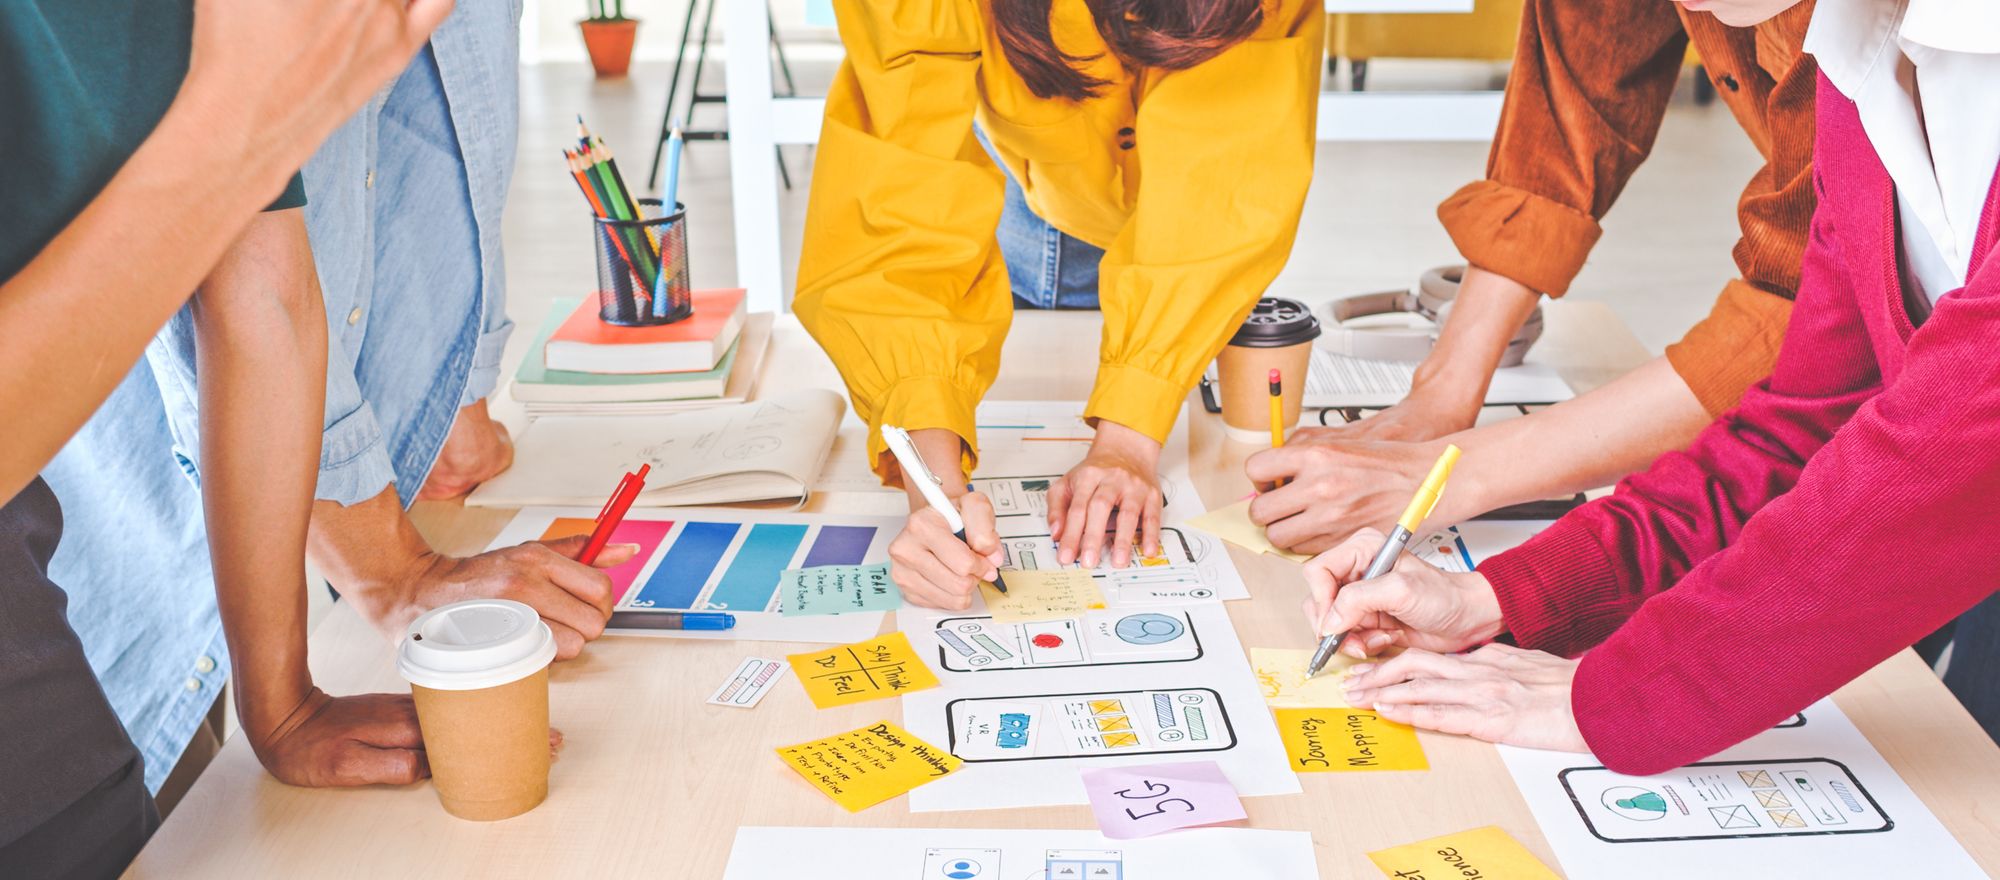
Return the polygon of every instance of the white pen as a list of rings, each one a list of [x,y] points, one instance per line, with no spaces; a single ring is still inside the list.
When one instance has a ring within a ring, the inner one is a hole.
[[[906,479],[914,482],[930,507],[942,515],[958,540],[967,542],[964,523],[955,506],[943,492],[941,480],[933,473],[917,452],[907,431],[902,428],[885,424],[880,428],[884,442],[897,460]],[[1007,587],[997,573],[992,582],[996,590],[1003,594],[1007,593]]]

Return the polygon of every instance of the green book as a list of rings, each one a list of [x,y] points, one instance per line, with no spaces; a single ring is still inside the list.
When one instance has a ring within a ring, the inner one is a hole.
[[[523,403],[576,403],[686,400],[723,397],[735,361],[749,334],[748,327],[709,371],[641,374],[607,374],[551,370],[545,367],[544,348],[548,340],[580,303],[578,298],[559,298],[554,301],[531,346],[516,371],[511,395]]]

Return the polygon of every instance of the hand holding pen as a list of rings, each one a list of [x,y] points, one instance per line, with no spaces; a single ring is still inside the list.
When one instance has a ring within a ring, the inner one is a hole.
[[[1006,590],[997,566],[1004,559],[991,505],[981,493],[967,491],[954,498],[918,452],[918,444],[937,446],[933,453],[958,455],[959,438],[946,432],[943,438],[920,431],[918,439],[900,428],[884,425],[881,435],[903,474],[906,490],[911,493],[912,511],[905,527],[890,544],[891,576],[911,603],[948,610],[967,609],[981,581],[991,582],[1000,593]],[[953,489],[961,484],[954,467]],[[933,443],[940,438],[949,443]]]

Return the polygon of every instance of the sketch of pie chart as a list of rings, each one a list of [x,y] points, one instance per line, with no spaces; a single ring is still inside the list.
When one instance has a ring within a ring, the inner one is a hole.
[[[1151,612],[1131,615],[1123,618],[1115,625],[1114,631],[1119,638],[1128,643],[1136,645],[1154,645],[1169,642],[1181,636],[1186,628],[1180,620],[1166,615]]]
[[[1601,796],[1601,803],[1616,815],[1635,821],[1651,821],[1665,817],[1668,811],[1667,802],[1659,793],[1643,788],[1631,786],[1621,786],[1608,789]]]
[[[982,867],[976,862],[965,859],[958,859],[945,863],[943,876],[949,880],[971,880],[980,876]]]

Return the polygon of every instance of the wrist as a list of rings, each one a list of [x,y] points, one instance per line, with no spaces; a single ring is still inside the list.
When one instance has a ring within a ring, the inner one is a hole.
[[[1162,451],[1162,444],[1148,435],[1113,421],[1102,419],[1097,422],[1090,453],[1110,452],[1133,459],[1156,470]]]
[[[1491,584],[1486,577],[1475,570],[1453,575],[1467,595],[1466,607],[1472,622],[1472,634],[1477,644],[1490,642],[1506,632],[1506,626],[1500,605]]]

